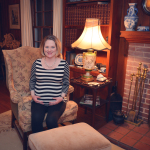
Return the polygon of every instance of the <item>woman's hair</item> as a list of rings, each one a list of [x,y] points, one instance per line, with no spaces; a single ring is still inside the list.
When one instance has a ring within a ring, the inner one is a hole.
[[[61,57],[62,56],[61,51],[61,42],[60,41],[56,36],[52,35],[49,35],[47,36],[42,40],[40,45],[40,49],[42,56],[45,56],[44,50],[45,42],[48,40],[53,40],[54,41],[56,46],[56,52],[57,50],[56,55],[56,57]]]

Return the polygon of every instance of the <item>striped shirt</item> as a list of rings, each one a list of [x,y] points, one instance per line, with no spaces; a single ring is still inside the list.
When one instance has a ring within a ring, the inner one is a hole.
[[[59,64],[56,68],[52,69],[46,69],[42,67],[41,59],[37,59],[33,64],[32,66],[31,73],[30,82],[29,84],[30,90],[34,90],[36,96],[39,96],[38,100],[39,100],[43,101],[45,105],[49,105],[47,104],[51,101],[52,101],[56,100],[52,98],[56,97],[60,97],[62,93],[62,92],[67,94],[69,86],[69,67],[68,63],[64,60],[61,59],[60,63]]]

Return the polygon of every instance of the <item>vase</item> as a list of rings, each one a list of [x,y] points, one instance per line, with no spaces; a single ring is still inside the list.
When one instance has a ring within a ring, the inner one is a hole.
[[[127,32],[128,31],[135,31],[136,25],[137,27],[138,18],[140,17],[137,16],[138,10],[136,7],[137,3],[129,3],[129,8],[127,10],[127,16],[124,17],[124,24]]]
[[[88,49],[88,51],[87,52],[83,52],[83,68],[85,68],[87,70],[93,70],[95,65],[96,57],[97,52],[95,50],[93,53],[93,49]]]

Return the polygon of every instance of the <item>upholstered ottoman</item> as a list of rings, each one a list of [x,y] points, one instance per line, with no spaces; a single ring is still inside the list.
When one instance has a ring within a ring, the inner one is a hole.
[[[85,123],[76,123],[78,124],[69,125],[41,132],[38,133],[30,134],[28,140],[29,148],[32,150],[111,150],[111,144],[106,138],[93,128],[89,125]]]

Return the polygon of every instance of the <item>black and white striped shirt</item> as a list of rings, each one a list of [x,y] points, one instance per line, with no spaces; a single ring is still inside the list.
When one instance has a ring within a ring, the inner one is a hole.
[[[42,100],[46,106],[50,101],[53,101],[56,100],[52,98],[56,97],[60,97],[62,93],[62,92],[67,94],[67,93],[69,86],[69,67],[68,63],[64,60],[61,59],[60,63],[59,64],[56,68],[52,69],[47,69],[43,68],[41,63],[41,59],[37,59],[33,64],[32,66],[31,73],[30,81],[29,86],[30,86],[30,90],[34,90],[35,94],[35,95],[41,97],[37,100]]]

